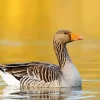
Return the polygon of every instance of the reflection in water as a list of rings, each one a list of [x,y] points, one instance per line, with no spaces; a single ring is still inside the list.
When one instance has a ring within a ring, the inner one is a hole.
[[[2,100],[14,100],[12,99],[17,100],[42,100],[40,99],[45,100],[65,100],[73,98],[75,99],[76,97],[76,100],[80,100],[81,94],[82,94],[81,89],[81,87],[69,88],[22,88],[20,89],[15,87],[7,86],[9,87],[5,87],[5,89],[3,91]]]

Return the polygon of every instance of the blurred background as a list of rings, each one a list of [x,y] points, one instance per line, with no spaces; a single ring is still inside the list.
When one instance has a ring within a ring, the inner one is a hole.
[[[53,63],[58,64],[53,48],[52,42],[55,32],[61,29],[67,29],[78,35],[80,35],[84,37],[84,41],[79,41],[68,44],[68,47],[69,53],[73,62],[77,67],[83,79],[92,79],[90,80],[100,79],[100,26],[100,0],[0,0],[0,64],[7,63],[24,62],[39,61]]]

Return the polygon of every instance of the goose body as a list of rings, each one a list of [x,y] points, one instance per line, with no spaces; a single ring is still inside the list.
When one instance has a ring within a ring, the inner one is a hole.
[[[8,85],[15,86],[20,86],[31,87],[29,86],[36,87],[70,87],[81,86],[81,79],[80,75],[78,71],[72,62],[69,56],[66,46],[67,43],[77,40],[81,40],[83,38],[72,34],[70,31],[66,30],[61,30],[57,32],[53,40],[53,42],[55,53],[57,57],[59,63],[59,67],[58,65],[46,63],[38,62],[21,63],[9,64],[1,65],[0,68],[0,74],[3,79]]]

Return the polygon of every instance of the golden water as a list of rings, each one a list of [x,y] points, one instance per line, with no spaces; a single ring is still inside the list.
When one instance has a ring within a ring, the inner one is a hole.
[[[73,62],[78,69],[81,75],[83,82],[82,89],[78,88],[73,88],[75,89],[70,88],[58,89],[52,88],[54,89],[32,89],[26,90],[28,89],[21,90],[15,87],[8,87],[4,86],[5,84],[1,78],[0,81],[0,100],[19,100],[34,100],[32,99],[41,100],[39,99],[47,100],[45,99],[54,100],[65,100],[63,99],[71,100],[75,99],[76,100],[82,100],[86,99],[91,100],[100,100],[100,45],[100,8],[99,3],[100,5],[100,0],[41,0],[0,0],[0,64],[9,63],[22,62],[39,61],[58,64],[57,63],[56,57],[53,50],[52,41],[52,39],[56,31],[60,29],[68,29],[77,34],[77,35],[81,35],[85,38],[84,39],[83,41],[79,41],[68,44],[67,48],[68,46],[69,53]]]

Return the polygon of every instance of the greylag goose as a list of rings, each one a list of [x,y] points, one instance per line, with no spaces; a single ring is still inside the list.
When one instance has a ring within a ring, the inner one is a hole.
[[[83,38],[80,36],[75,35],[70,32],[71,31],[65,30],[59,30],[55,35],[53,41],[54,50],[57,57],[58,63],[59,61],[59,66],[54,64],[45,63],[39,62],[19,63],[11,64],[6,64],[0,67],[0,74],[5,82],[9,85],[13,86],[15,85],[20,86],[31,87],[29,86],[36,87],[70,87],[81,86],[81,78],[79,73],[77,69],[72,62],[70,58],[67,50],[66,45],[67,44],[74,41],[78,40],[82,40]]]

